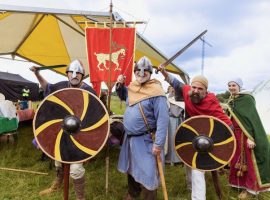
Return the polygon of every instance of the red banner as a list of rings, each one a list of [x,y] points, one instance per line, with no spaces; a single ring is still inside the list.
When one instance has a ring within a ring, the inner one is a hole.
[[[100,97],[101,89],[101,82],[91,82],[94,90],[95,90],[96,93],[98,97]]]
[[[135,39],[135,28],[112,28],[112,42],[110,43],[110,28],[86,28],[86,39],[87,53],[89,65],[89,69],[90,77],[91,82],[98,82],[102,81],[109,82],[109,72],[111,71],[111,82],[116,82],[118,75],[123,74],[126,76],[126,84],[129,84],[132,78],[132,72],[134,59]],[[111,64],[111,69],[109,71],[110,63],[110,44],[112,45]]]

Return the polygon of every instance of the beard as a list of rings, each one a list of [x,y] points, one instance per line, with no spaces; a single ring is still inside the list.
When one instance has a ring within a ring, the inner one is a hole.
[[[201,101],[205,96],[206,95],[201,95],[197,93],[194,93],[194,92],[190,90],[188,93],[188,95],[190,98],[192,102],[192,103],[197,104],[199,104]]]
[[[149,75],[145,76],[142,76],[144,77],[137,75],[136,76],[137,83],[138,81],[141,85],[142,84],[146,82],[150,79],[150,75],[148,76]]]
[[[71,86],[74,87],[79,87],[81,83],[81,81],[77,78],[71,78],[69,81]]]

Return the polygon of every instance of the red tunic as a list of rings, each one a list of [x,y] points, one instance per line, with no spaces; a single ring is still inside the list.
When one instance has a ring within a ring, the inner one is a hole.
[[[232,123],[228,117],[223,111],[222,107],[220,105],[218,100],[214,94],[212,93],[207,93],[206,97],[202,99],[200,103],[196,104],[192,103],[190,98],[188,94],[188,90],[189,92],[191,88],[192,87],[188,85],[184,85],[183,88],[183,96],[185,104],[185,108],[189,116],[191,117],[199,115],[207,115],[215,117],[221,120],[227,124],[229,126],[233,125],[232,124]]]

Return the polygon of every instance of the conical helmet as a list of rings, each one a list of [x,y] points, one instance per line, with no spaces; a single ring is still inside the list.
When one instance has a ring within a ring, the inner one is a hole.
[[[143,56],[135,65],[134,72],[137,71],[141,71],[139,72],[142,77],[144,73],[144,71],[149,71],[152,75],[153,69],[153,67],[151,61],[145,56]]]
[[[85,75],[85,70],[83,66],[82,62],[76,59],[77,60],[72,61],[68,67],[67,66],[66,73],[71,72],[72,72],[72,76],[73,78],[76,77],[76,73],[82,73],[80,74]]]

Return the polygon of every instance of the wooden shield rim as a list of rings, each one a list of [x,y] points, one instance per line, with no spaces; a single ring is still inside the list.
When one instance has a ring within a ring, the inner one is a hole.
[[[199,115],[188,118],[179,125],[174,134],[174,149],[176,154],[181,161],[186,165],[193,169],[195,169],[201,171],[215,171],[222,168],[228,164],[229,164],[233,157],[235,153],[236,149],[236,139],[233,131],[226,123],[219,119],[215,117],[206,115]],[[182,126],[185,123],[191,120],[195,119],[197,118],[206,118],[210,119],[211,118],[217,121],[218,121],[227,127],[227,128],[231,134],[233,138],[234,146],[231,157],[230,158],[227,162],[226,164],[220,166],[220,167],[213,169],[209,170],[201,169],[196,168],[192,166],[187,163],[179,156],[177,152],[175,143],[176,135],[178,131]]]
[[[102,150],[104,146],[107,142],[109,136],[110,130],[109,115],[107,109],[100,99],[94,94],[86,90],[78,88],[63,88],[52,93],[45,97],[39,105],[38,108],[35,113],[33,120],[33,130],[34,136],[39,147],[42,151],[44,153],[49,157],[54,160],[59,162],[67,164],[71,164],[82,163],[87,161],[93,158],[97,155],[98,155],[101,150]],[[47,99],[48,98],[56,93],[61,92],[66,90],[78,90],[82,92],[86,92],[87,93],[93,97],[100,103],[104,110],[107,117],[107,121],[108,127],[107,133],[102,145],[99,148],[94,156],[91,156],[82,160],[78,161],[70,162],[61,160],[61,161],[56,159],[45,151],[41,145],[36,137],[35,130],[36,130],[35,127],[36,117],[39,110]]]

